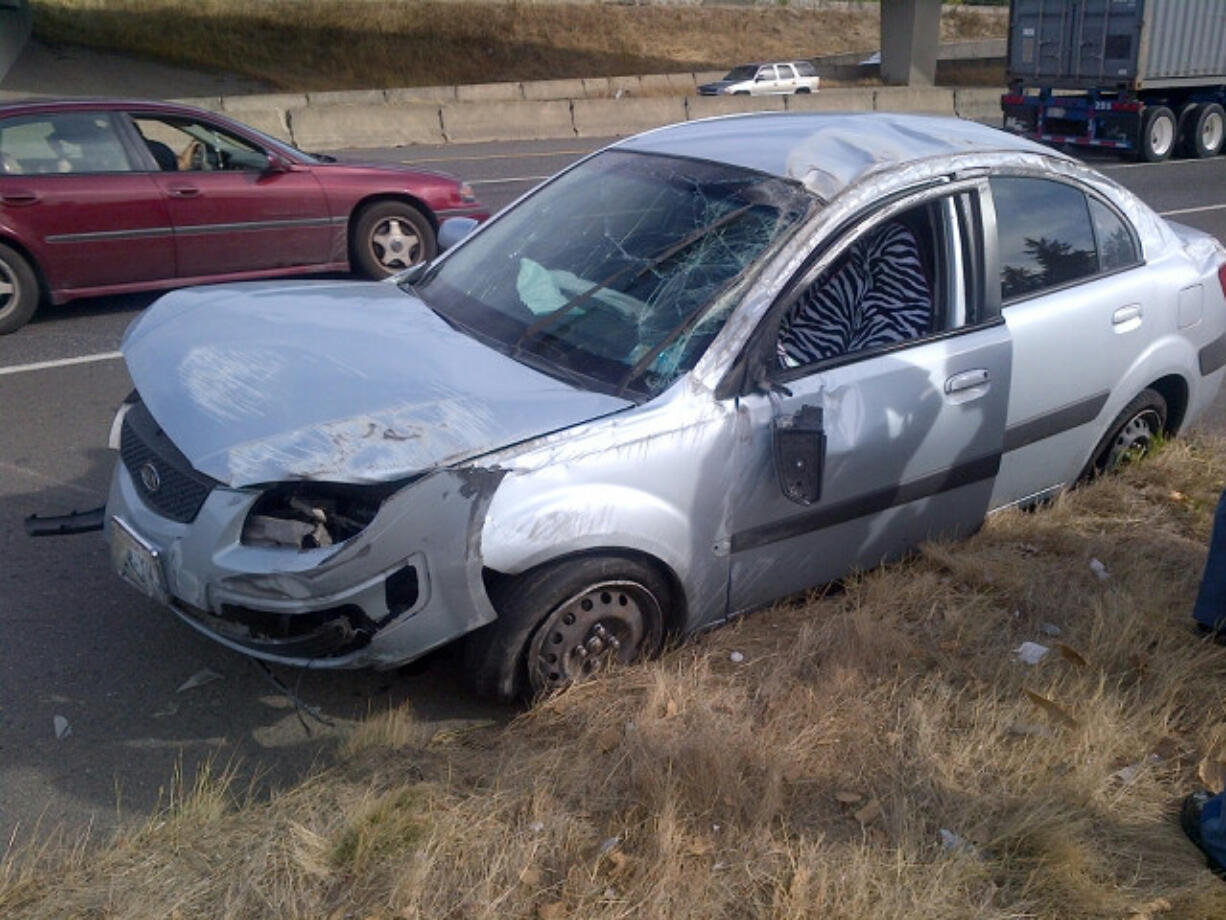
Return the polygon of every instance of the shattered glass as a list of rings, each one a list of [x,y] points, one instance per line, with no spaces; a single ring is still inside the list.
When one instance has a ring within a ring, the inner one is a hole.
[[[606,392],[651,396],[691,367],[717,333],[754,272],[818,203],[795,182],[727,165],[662,156],[609,151],[588,160],[517,205],[412,284],[412,291],[448,320],[524,363],[581,386]]]

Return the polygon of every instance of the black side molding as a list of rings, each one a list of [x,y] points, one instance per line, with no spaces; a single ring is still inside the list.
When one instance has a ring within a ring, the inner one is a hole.
[[[1223,335],[1199,350],[1198,355],[1199,368],[1202,376],[1208,376],[1226,365],[1226,335]]]
[[[30,515],[24,519],[24,526],[27,534],[32,537],[64,535],[72,535],[102,530],[104,525],[105,505],[85,511],[73,511],[65,515]]]

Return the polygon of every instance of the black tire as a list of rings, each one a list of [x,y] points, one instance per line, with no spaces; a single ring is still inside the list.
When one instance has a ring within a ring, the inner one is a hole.
[[[437,253],[436,235],[430,221],[413,205],[401,201],[383,200],[364,207],[355,215],[351,240],[351,263],[354,269],[373,279],[381,279],[421,262],[431,260]]]
[[[1177,124],[1174,114],[1169,107],[1161,106],[1153,106],[1145,109],[1142,115],[1136,144],[1137,158],[1145,162],[1157,162],[1167,159],[1174,150],[1178,136]]]
[[[1156,438],[1164,433],[1169,410],[1165,399],[1159,392],[1145,388],[1117,416],[1109,427],[1107,433],[1095,448],[1090,460],[1081,477],[1084,482],[1118,469],[1127,463],[1140,458],[1148,452]]]
[[[29,262],[19,253],[6,245],[0,244],[0,335],[11,333],[25,325],[35,313],[40,299],[40,292],[37,278]]]
[[[736,91],[731,95],[738,96],[748,96],[750,95],[749,91],[745,90]]]
[[[465,680],[479,696],[506,701],[543,696],[589,676],[613,661],[624,663],[657,653],[662,645],[665,619],[671,600],[668,580],[655,567],[632,556],[610,555],[577,557],[546,565],[494,584],[490,593],[499,618],[466,637],[464,651]]]
[[[796,89],[795,94],[798,95],[803,94],[807,95],[811,94],[811,89],[807,87],[800,87]]]
[[[1208,103],[1195,106],[1188,112],[1184,123],[1181,150],[1185,156],[1200,159],[1216,156],[1222,151],[1223,143],[1226,138],[1226,110],[1216,103]]]

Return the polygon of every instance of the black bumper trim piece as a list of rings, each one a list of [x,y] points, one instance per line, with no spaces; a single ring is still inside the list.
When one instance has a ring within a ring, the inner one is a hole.
[[[32,537],[72,535],[103,530],[105,516],[105,505],[85,511],[73,511],[64,515],[42,515],[32,514],[24,519],[24,528],[27,534]]]
[[[1202,376],[1207,376],[1226,366],[1226,335],[1223,335],[1199,350],[1198,355],[1199,370]]]
[[[1100,414],[1109,397],[1109,392],[1102,392],[1092,396],[1009,427],[1004,436],[1004,452],[1010,452],[1091,422]]]

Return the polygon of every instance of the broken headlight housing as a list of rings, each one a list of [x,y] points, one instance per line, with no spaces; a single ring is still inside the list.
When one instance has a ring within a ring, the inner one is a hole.
[[[374,518],[385,500],[406,483],[402,482],[373,485],[358,485],[342,483],[293,482],[280,484],[265,490],[248,513],[241,536],[242,545],[310,550],[339,544],[359,534]]]

